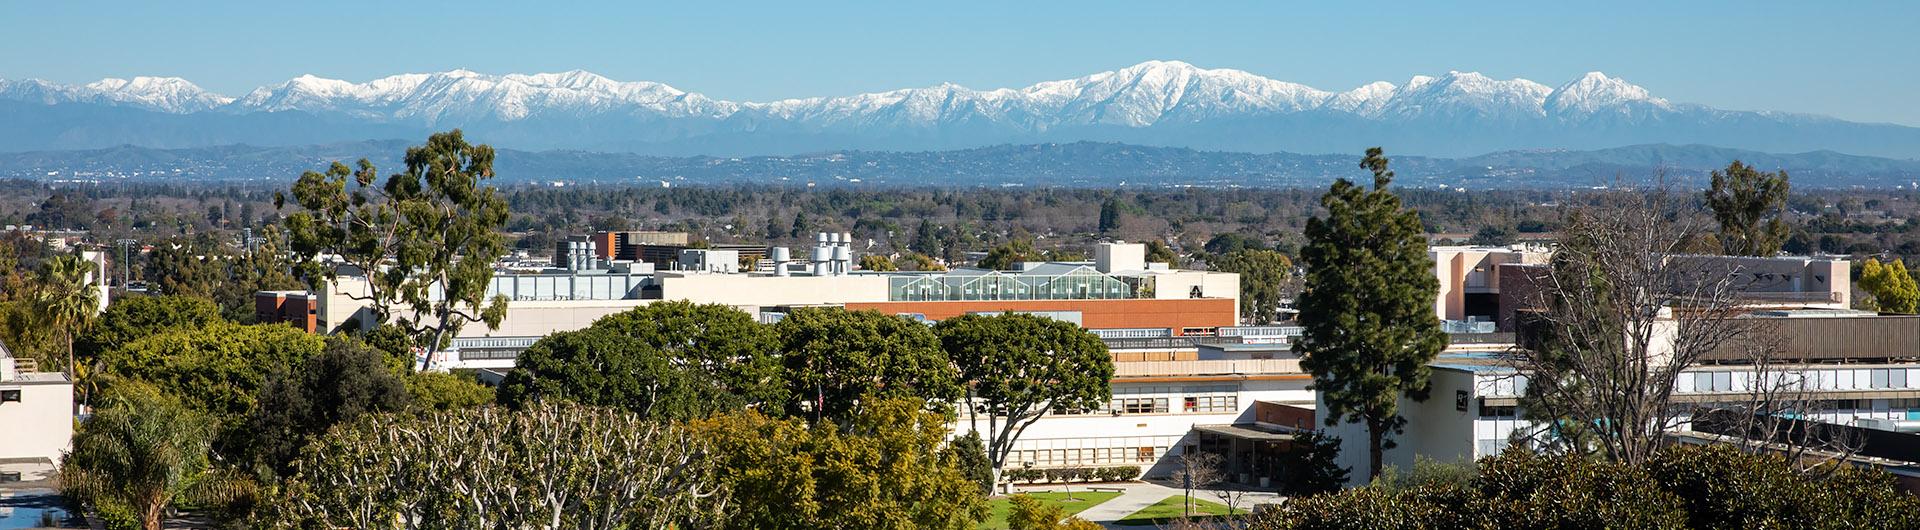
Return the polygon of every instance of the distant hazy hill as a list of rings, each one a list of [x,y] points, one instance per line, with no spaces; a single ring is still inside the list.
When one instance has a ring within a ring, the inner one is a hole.
[[[1230,69],[1205,69],[1181,62],[1152,61],[1117,70],[1016,88],[978,90],[950,84],[847,96],[748,102],[719,100],[652,81],[620,82],[586,72],[492,75],[463,71],[397,75],[361,83],[304,76],[235,96],[210,93],[183,79],[150,77],[68,85],[32,80],[0,81],[0,151],[97,148],[123,144],[167,148],[237,144],[304,145],[386,138],[423,138],[431,131],[459,127],[495,146],[532,150],[569,149],[668,155],[730,156],[845,150],[947,150],[996,145],[1096,141],[1243,152],[1350,152],[1381,144],[1403,153],[1458,157],[1514,149],[1598,149],[1641,144],[1716,145],[1767,152],[1831,151],[1902,158],[1920,157],[1920,128],[1772,112],[1730,111],[1662,99],[1644,88],[1596,71],[1554,87],[1524,79],[1497,80],[1471,71],[1412,77],[1403,83],[1377,82],[1344,91],[1329,91]]]
[[[1321,187],[1337,177],[1361,178],[1356,155],[1253,154],[1077,141],[1069,144],[1005,145],[949,151],[839,151],[796,156],[720,157],[675,157],[579,151],[501,151],[496,171],[506,182],[628,182],[649,185],[668,184],[749,183],[891,186],[1181,186]],[[1663,172],[1672,180],[1689,183],[1737,158],[1767,170],[1786,169],[1800,187],[1907,186],[1920,179],[1920,161],[1843,155],[1827,152],[1772,154],[1705,146],[1646,145],[1590,151],[1508,151],[1460,159],[1394,156],[1399,186],[1485,188],[1582,187],[1641,181]],[[101,149],[0,154],[0,177],[69,180],[291,180],[303,171],[324,169],[331,161],[349,162],[368,156],[386,173],[399,169],[398,158],[410,142],[389,140],[293,147],[227,146],[173,149],[124,146]]]

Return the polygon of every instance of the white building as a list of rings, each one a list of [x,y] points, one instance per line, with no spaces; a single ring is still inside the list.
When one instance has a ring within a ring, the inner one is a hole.
[[[40,477],[58,465],[73,436],[74,412],[73,384],[63,374],[34,371],[32,363],[11,357],[4,347],[0,347],[0,434],[0,466],[0,472],[20,472],[27,478]]]

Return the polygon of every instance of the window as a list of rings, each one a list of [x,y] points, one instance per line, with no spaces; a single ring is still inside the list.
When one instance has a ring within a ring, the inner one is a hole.
[[[22,402],[22,390],[16,389],[11,389],[9,390],[0,390],[0,403],[13,402]]]
[[[1154,447],[1140,447],[1137,451],[1136,462],[1152,462],[1156,453]]]
[[[1168,398],[1126,398],[1117,400],[1117,409],[1124,413],[1133,414],[1168,413]]]
[[[1692,374],[1693,378],[1694,392],[1727,392],[1732,391],[1732,372],[1696,372]]]
[[[1513,406],[1492,406],[1482,405],[1480,408],[1480,417],[1488,419],[1518,419],[1517,407]]]
[[[1237,396],[1231,395],[1210,395],[1208,396],[1188,396],[1183,399],[1183,412],[1196,413],[1210,413],[1233,412],[1238,410],[1237,403]]]

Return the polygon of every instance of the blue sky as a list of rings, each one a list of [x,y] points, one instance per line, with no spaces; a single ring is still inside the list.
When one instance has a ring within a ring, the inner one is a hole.
[[[1152,59],[1177,59],[1208,67],[1229,67],[1329,90],[1344,90],[1368,82],[1462,69],[1559,85],[1593,69],[1625,78],[1669,99],[1735,109],[1811,112],[1853,120],[1920,125],[1920,42],[1912,36],[1920,2],[1602,2],[1602,7],[1516,2],[1372,2],[1361,4],[1258,2],[945,2],[472,2],[0,2],[0,77],[82,82],[110,76],[175,75],[230,95],[306,73],[358,81],[392,74],[465,68],[490,73],[590,70],[616,79],[657,81],[722,99],[759,100],[852,93],[951,82],[977,88],[994,88],[1083,75]]]

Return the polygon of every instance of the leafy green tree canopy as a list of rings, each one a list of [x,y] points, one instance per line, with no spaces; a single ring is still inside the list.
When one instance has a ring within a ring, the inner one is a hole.
[[[1215,270],[1239,274],[1241,314],[1259,324],[1268,324],[1277,320],[1278,310],[1287,285],[1293,276],[1293,263],[1287,256],[1275,251],[1242,248],[1214,258],[1209,264]]]
[[[978,264],[979,268],[998,270],[1014,270],[1021,262],[1037,261],[1043,258],[1042,253],[1037,250],[1030,239],[1022,238],[1017,238],[1012,241],[994,247]]]
[[[236,436],[241,438],[246,458],[256,465],[281,476],[288,475],[301,447],[336,424],[352,421],[365,414],[405,410],[410,396],[401,381],[387,366],[385,354],[351,339],[329,339],[323,353],[291,371],[274,374],[259,395],[258,405],[248,415]]]
[[[149,336],[175,330],[199,328],[222,320],[219,307],[209,299],[191,296],[169,295],[165,296],[139,296],[120,299],[109,306],[89,333],[81,336],[77,346],[78,353],[85,360]]]
[[[927,404],[917,399],[881,399],[841,423],[830,421],[811,426],[797,419],[776,419],[748,410],[696,422],[694,427],[721,457],[719,480],[731,488],[734,506],[724,527],[743,529],[931,529],[970,530],[987,516],[987,503],[979,486],[960,466],[960,456],[942,446],[948,434],[947,417],[926,410]]]
[[[1914,314],[1920,307],[1920,286],[1901,260],[1894,259],[1884,264],[1875,259],[1869,259],[1862,262],[1859,280],[1860,287],[1871,296],[1870,302],[1873,308],[1881,312],[1904,314]]]
[[[795,399],[789,412],[800,417],[842,419],[858,411],[864,399],[904,397],[919,398],[944,409],[963,395],[958,371],[942,349],[940,340],[928,326],[904,317],[872,311],[849,311],[838,308],[796,308],[772,327],[781,348],[789,392]]]
[[[587,329],[552,334],[523,351],[515,370],[509,374],[498,393],[500,403],[518,407],[543,399],[559,399],[594,405],[619,407],[647,418],[690,419],[767,403],[786,403],[785,385],[773,333],[746,313],[725,305],[671,301],[659,302],[600,319]]]
[[[1015,439],[1044,414],[1056,410],[1089,410],[1102,406],[1111,398],[1112,358],[1103,341],[1072,323],[1028,314],[1010,313],[992,316],[968,315],[943,320],[934,327],[946,352],[959,369],[967,390],[966,430],[978,431],[985,424],[989,455],[997,478],[1004,469]]]
[[[290,371],[324,351],[325,338],[287,326],[275,324],[245,325],[215,323],[201,328],[175,330],[144,338],[102,354],[101,359],[108,388],[134,381],[150,384],[166,395],[177,397],[190,409],[208,414],[222,423],[244,416],[254,408],[259,392],[273,373]]]

